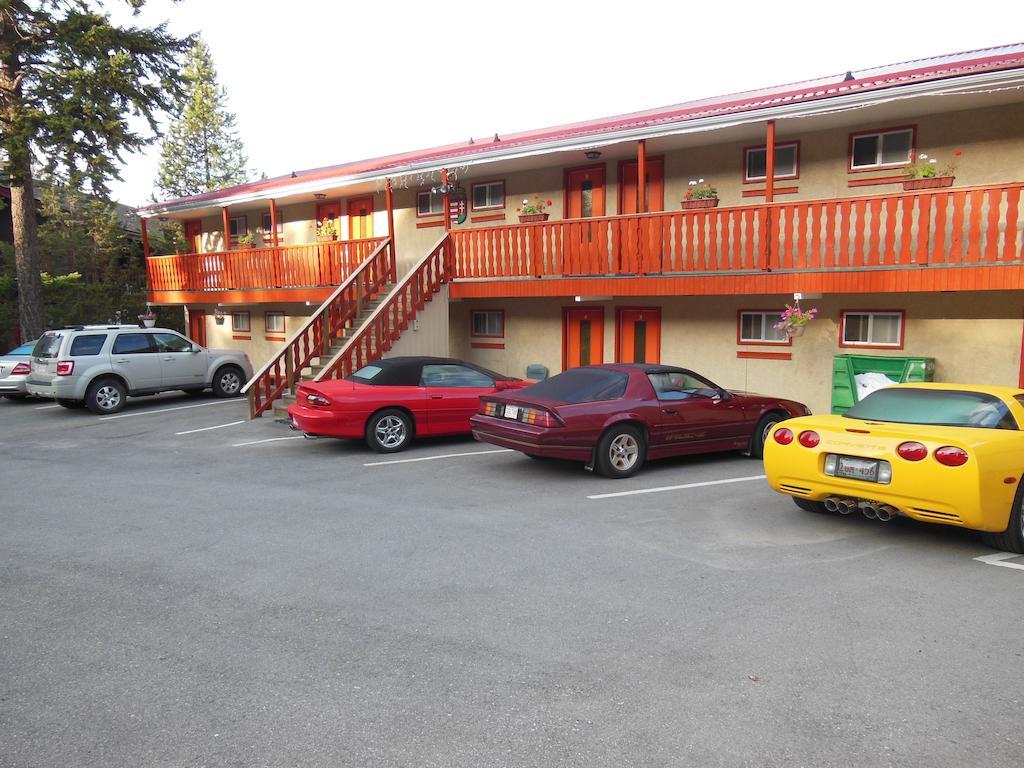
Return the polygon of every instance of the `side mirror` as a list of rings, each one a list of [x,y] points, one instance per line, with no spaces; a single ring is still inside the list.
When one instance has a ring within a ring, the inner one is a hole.
[[[203,349],[197,344],[193,343],[191,346],[191,352],[194,354],[198,353]]]

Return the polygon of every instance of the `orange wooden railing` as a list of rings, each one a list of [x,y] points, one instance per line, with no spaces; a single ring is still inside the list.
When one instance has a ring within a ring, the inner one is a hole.
[[[838,199],[779,203],[466,229],[451,233],[454,278],[481,278],[746,272],[773,270],[884,268],[932,264],[974,264],[1024,260],[1024,211],[1021,207],[1023,183],[947,189]]]
[[[385,237],[343,241],[332,241],[310,244],[244,249],[196,254],[151,257],[146,260],[149,291],[216,291],[220,290],[307,287],[338,285],[383,242]]]
[[[315,381],[343,378],[367,364],[381,358],[392,346],[416,315],[450,277],[451,240],[447,234],[440,238],[428,254],[419,261],[395,286],[381,305],[367,319],[326,367],[317,374]]]
[[[250,417],[255,418],[271,408],[274,402],[293,387],[298,373],[308,366],[314,358],[325,356],[331,343],[341,330],[357,318],[366,302],[379,293],[384,286],[395,281],[395,256],[392,241],[385,237],[366,259],[348,275],[342,283],[272,359],[268,361],[252,378],[243,390],[248,396]]]

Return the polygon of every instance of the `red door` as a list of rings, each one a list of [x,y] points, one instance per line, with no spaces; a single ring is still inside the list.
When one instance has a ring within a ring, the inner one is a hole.
[[[605,215],[605,167],[601,165],[565,170],[565,195],[566,199],[565,212],[565,218],[582,218],[599,217]]]
[[[373,222],[374,202],[372,197],[365,197],[348,201],[349,239],[373,238]]]
[[[316,210],[316,223],[317,227],[321,227],[325,221],[333,222],[334,230],[340,238],[340,225],[341,205],[339,201],[324,203],[318,203]]]
[[[565,310],[563,321],[563,370],[589,365],[599,364],[603,362],[603,337],[604,315],[602,308],[571,308]]]
[[[198,253],[202,252],[202,224],[201,220],[190,220],[184,222],[184,236],[186,243],[186,251],[189,253]]]
[[[189,338],[201,346],[206,347],[206,312],[203,310],[192,310],[190,309],[188,313],[189,321]]]
[[[656,308],[619,308],[617,320],[617,338],[616,361],[622,363],[660,363],[660,310]]]
[[[637,178],[638,164],[636,160],[621,162],[619,168],[620,177],[619,192],[619,212],[623,215],[634,214],[638,212]],[[651,212],[664,210],[664,161],[661,157],[645,159],[645,168],[647,199],[646,211]]]

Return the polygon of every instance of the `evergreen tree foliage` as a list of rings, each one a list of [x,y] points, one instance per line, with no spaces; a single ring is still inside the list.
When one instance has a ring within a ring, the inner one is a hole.
[[[118,165],[125,154],[149,144],[158,132],[158,116],[173,107],[181,95],[180,60],[193,43],[191,38],[179,39],[169,33],[164,23],[153,28],[113,25],[97,0],[0,0],[0,149],[6,158],[11,188],[11,209],[14,233],[14,257],[20,321],[23,336],[35,338],[44,328],[33,168],[41,167],[64,178],[72,187],[103,195],[110,178],[119,178]],[[140,131],[127,121],[129,116],[143,117],[149,130]],[[146,0],[125,0],[137,13]]]
[[[164,199],[190,196],[242,183],[248,179],[247,161],[242,140],[238,136],[235,115],[227,109],[227,90],[218,85],[216,71],[208,45],[199,39],[189,53],[184,75],[186,80],[186,96],[181,106],[181,117],[173,123],[163,144],[156,186],[158,196]]]

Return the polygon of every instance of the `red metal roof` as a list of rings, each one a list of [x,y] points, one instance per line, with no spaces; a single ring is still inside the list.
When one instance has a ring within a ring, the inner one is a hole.
[[[490,138],[436,147],[307,170],[193,196],[139,207],[143,211],[186,203],[199,204],[247,193],[255,193],[328,178],[387,172],[404,166],[449,160],[466,160],[497,149],[526,149],[532,145],[575,138],[599,139],[603,136],[629,130],[671,125],[708,117],[748,112],[789,103],[805,103],[860,92],[880,91],[930,81],[959,77],[984,72],[1024,67],[1024,43],[1020,43],[922,59],[811,80],[690,101],[664,107],[501,136],[499,143]]]

